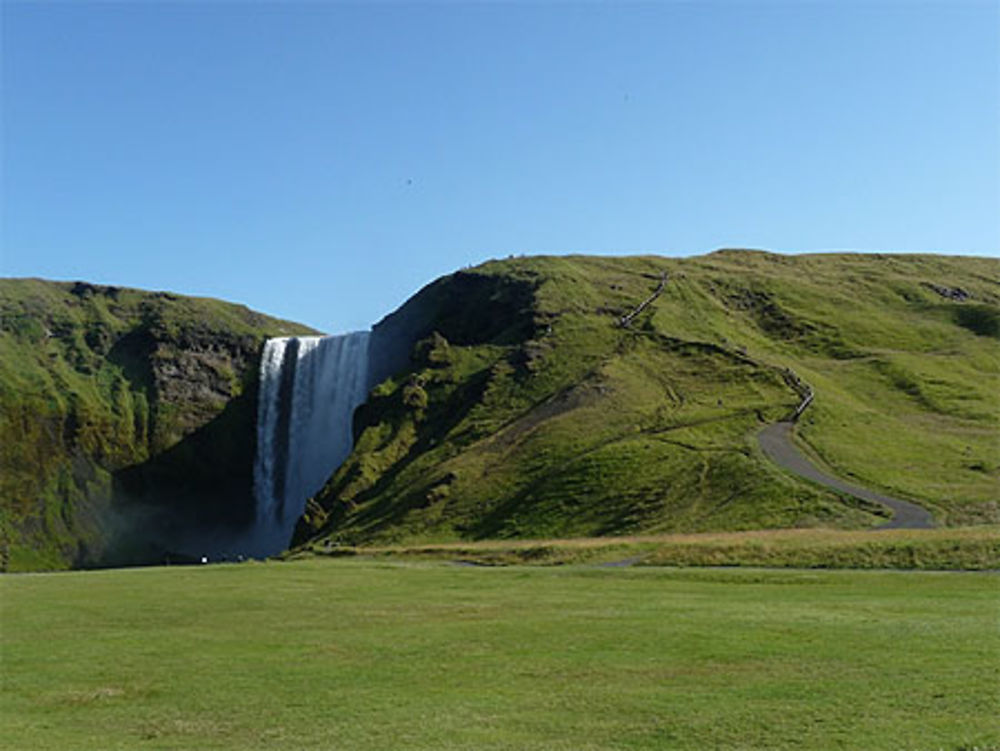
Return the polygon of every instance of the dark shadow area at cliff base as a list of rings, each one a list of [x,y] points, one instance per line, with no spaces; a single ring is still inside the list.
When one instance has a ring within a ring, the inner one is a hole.
[[[208,555],[213,558],[236,554],[235,543],[254,523],[253,469],[256,446],[256,390],[252,389],[229,402],[220,414],[173,446],[144,462],[121,469],[112,475],[112,501],[106,525],[108,530],[108,543],[102,552],[78,563],[84,567],[163,563],[171,555]]]

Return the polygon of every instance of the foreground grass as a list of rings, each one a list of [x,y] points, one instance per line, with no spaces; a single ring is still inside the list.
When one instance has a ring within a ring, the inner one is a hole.
[[[993,574],[892,572],[629,569],[585,567],[483,569],[436,564],[311,560],[284,563],[9,576],[3,579],[3,676],[2,735],[6,749],[77,749],[581,749],[828,748],[921,749],[996,748],[1000,739],[994,715],[998,699],[997,577]]]
[[[819,529],[770,530],[743,532],[540,540],[495,540],[403,546],[365,547],[337,546],[323,542],[309,545],[289,554],[290,558],[317,555],[338,557],[363,556],[379,558],[458,561],[483,565],[606,563],[626,562],[630,565],[683,566],[745,566],[811,568],[885,568],[931,570],[987,570],[1000,568],[1000,525],[922,530],[893,529],[866,531]]]

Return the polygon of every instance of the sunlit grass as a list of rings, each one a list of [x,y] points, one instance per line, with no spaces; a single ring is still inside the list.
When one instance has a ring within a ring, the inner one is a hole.
[[[497,749],[956,749],[1000,745],[995,716],[998,683],[997,580],[994,574],[605,568],[592,566],[483,568],[428,564],[315,560],[282,563],[7,576],[0,581],[3,597],[3,701],[0,719],[4,747],[16,749]]]
[[[938,570],[981,570],[1000,569],[1000,528],[994,525],[963,528],[866,530],[796,529],[690,534],[640,535],[615,537],[518,540],[497,540],[388,546],[352,547],[321,543],[307,546],[289,554],[291,558],[312,555],[339,557],[362,556],[386,558],[461,561],[484,565],[601,563],[638,565],[705,566],[753,566],[807,568],[885,568]]]

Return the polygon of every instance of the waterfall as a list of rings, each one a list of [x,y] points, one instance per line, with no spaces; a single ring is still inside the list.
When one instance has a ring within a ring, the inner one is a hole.
[[[261,362],[258,403],[257,448],[254,470],[254,490],[257,512],[249,553],[256,556],[271,555],[286,549],[308,498],[315,494],[349,454],[353,444],[352,413],[366,398],[369,385],[369,332],[357,332],[340,336],[276,338],[266,342]]]

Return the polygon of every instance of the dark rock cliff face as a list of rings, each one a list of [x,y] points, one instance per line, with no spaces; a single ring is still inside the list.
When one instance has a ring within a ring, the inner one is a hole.
[[[0,535],[0,565],[9,570],[158,562],[171,553],[220,552],[230,536],[253,519],[252,470],[254,456],[257,373],[262,342],[269,336],[313,333],[304,327],[260,315],[245,308],[217,301],[81,283],[56,283],[37,280],[1,280],[0,285]]]
[[[457,272],[441,278],[423,288],[397,310],[373,326],[370,350],[370,381],[374,386],[393,374],[411,368],[414,344],[435,332],[457,345],[472,345],[491,341],[513,343],[530,337],[535,327],[533,312],[535,282],[530,279],[484,274],[473,270]]]
[[[253,521],[254,506],[252,480],[255,443],[256,398],[261,339],[249,335],[235,336],[222,332],[188,333],[179,341],[156,341],[150,354],[153,415],[148,459],[115,470],[112,475],[112,511],[120,524],[99,562],[105,563],[144,562],[171,552],[191,555],[224,553],[225,539]]]

